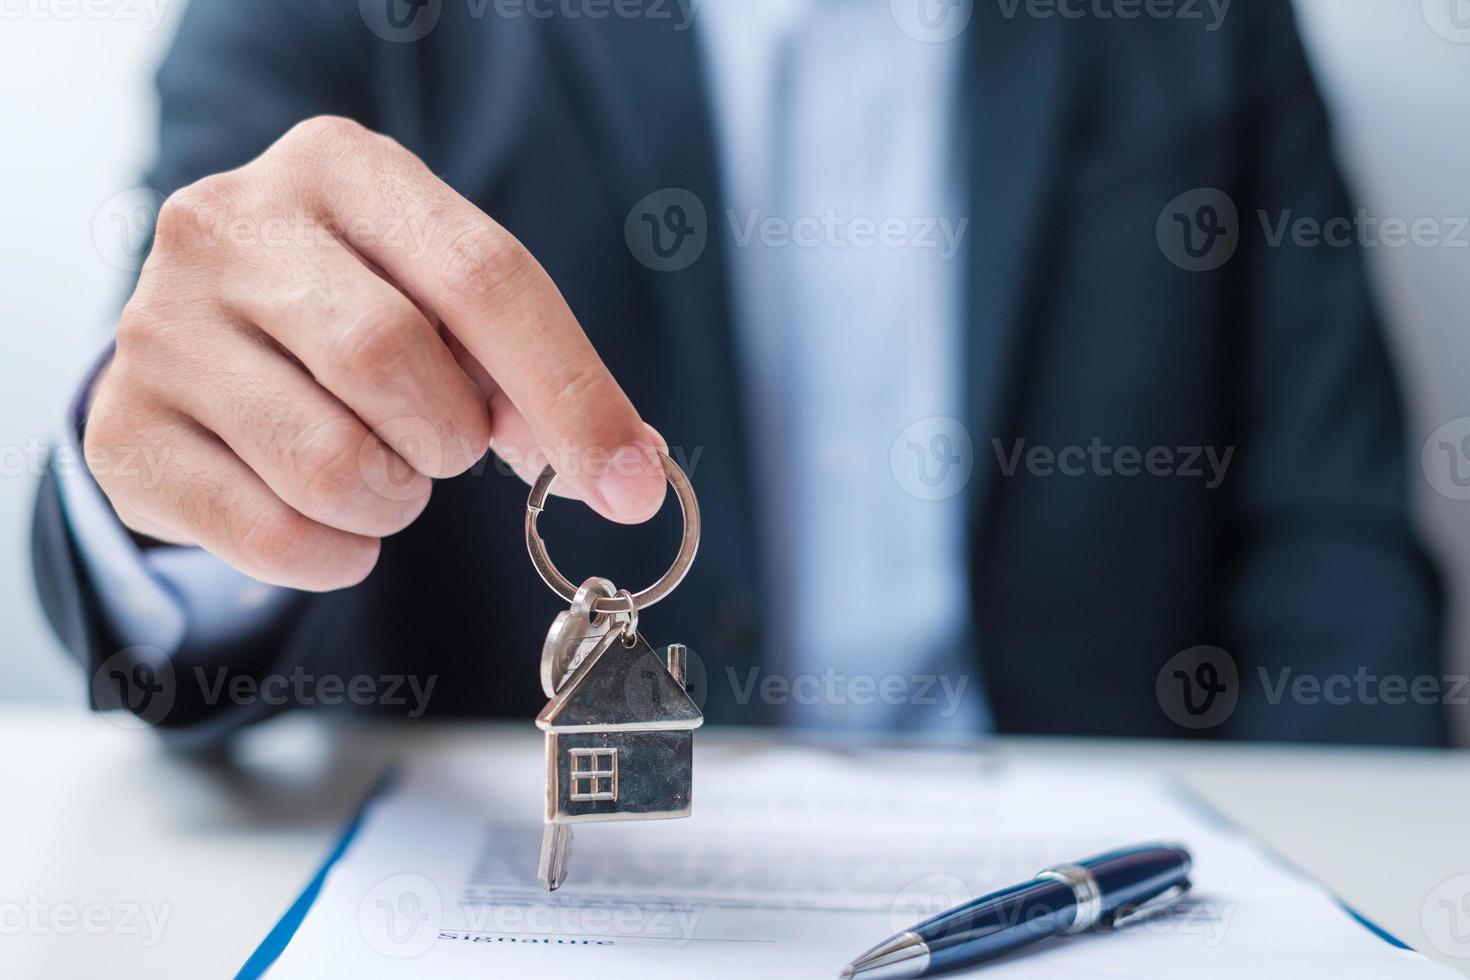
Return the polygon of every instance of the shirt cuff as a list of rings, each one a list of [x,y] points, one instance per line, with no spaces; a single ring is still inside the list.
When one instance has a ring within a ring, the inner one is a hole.
[[[98,603],[116,639],[124,646],[147,645],[173,656],[187,637],[192,645],[211,646],[249,633],[284,609],[296,594],[290,590],[257,582],[199,548],[172,546],[141,547],[120,521],[87,467],[80,442],[93,386],[114,353],[110,342],[91,368],[71,405],[52,464],[67,524]],[[144,479],[158,479],[161,461],[140,446],[130,459],[119,453],[106,461],[107,465],[137,469]]]

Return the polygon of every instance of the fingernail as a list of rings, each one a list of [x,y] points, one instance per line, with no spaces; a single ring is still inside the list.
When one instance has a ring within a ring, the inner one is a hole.
[[[661,466],[656,455],[646,448],[628,445],[614,453],[597,482],[597,489],[611,516],[620,521],[637,522],[648,519],[660,508],[663,500],[665,483]]]

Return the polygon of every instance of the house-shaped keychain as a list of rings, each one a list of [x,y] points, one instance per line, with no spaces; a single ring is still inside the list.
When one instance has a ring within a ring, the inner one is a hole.
[[[703,723],[702,713],[685,689],[687,651],[681,644],[670,644],[661,658],[636,631],[630,647],[618,636],[598,645],[561,682],[535,722],[545,733],[547,771],[546,822],[540,873],[554,891],[563,880],[572,823],[605,820],[685,817],[691,813],[693,730]]]

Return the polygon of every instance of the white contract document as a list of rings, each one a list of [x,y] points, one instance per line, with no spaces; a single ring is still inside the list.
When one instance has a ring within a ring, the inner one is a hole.
[[[1194,891],[1170,911],[1112,932],[1052,939],[961,975],[1062,980],[1219,978],[1369,980],[1453,976],[1450,970],[1394,943],[1349,913],[1319,886],[1273,860],[1254,840],[1222,822],[1172,784],[1146,770],[1023,766],[982,750],[834,750],[710,740],[696,745],[692,818],[576,825],[566,885],[552,894],[536,878],[544,765],[539,746],[529,743],[440,756],[399,770],[370,802],[318,879],[240,974],[281,980],[376,977],[643,980],[831,978],[861,951],[937,911],[1032,876],[1041,868],[1156,839],[1182,843],[1194,853]]]

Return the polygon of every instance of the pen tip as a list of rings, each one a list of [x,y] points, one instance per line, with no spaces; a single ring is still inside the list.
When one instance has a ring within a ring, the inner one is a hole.
[[[926,943],[915,933],[908,931],[894,936],[867,951],[842,969],[839,975],[842,980],[857,978],[864,980],[895,980],[922,976],[927,973],[931,960],[931,953]]]

